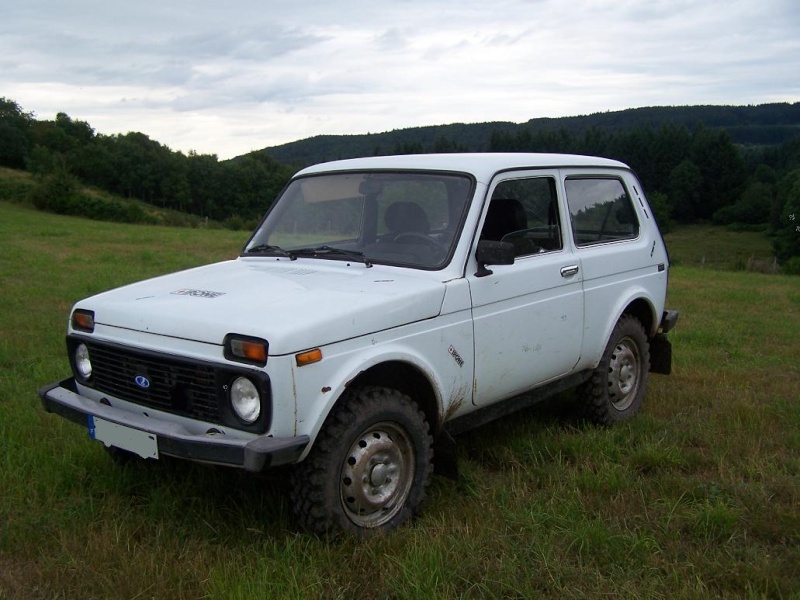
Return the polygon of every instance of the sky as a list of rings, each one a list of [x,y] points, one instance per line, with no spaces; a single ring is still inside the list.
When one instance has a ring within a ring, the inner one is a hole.
[[[136,130],[176,151],[218,155],[221,159],[322,134],[359,134],[430,125],[500,121],[524,122],[532,118],[574,116],[639,107],[710,104],[739,105],[800,101],[800,3],[796,0],[326,0],[69,0],[0,0],[0,93],[40,120],[52,120],[59,111],[90,124],[98,134],[121,134]]]

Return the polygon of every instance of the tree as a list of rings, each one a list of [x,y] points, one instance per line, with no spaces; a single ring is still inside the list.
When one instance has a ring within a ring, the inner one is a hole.
[[[773,247],[776,256],[781,263],[792,262],[795,274],[800,274],[800,169],[795,169],[782,178],[778,187],[778,202],[781,207],[781,215],[779,227],[774,238]]]
[[[0,121],[0,164],[12,168],[21,169],[25,167],[28,150],[28,140],[23,130],[8,123]]]
[[[732,205],[739,199],[747,179],[747,175],[744,162],[729,136],[724,130],[712,130],[701,127],[695,133],[690,154],[690,158],[698,168],[702,177],[698,193],[701,200],[695,205],[694,217],[700,219],[710,219],[715,212],[724,206]]]
[[[28,152],[30,145],[30,128],[34,120],[33,113],[25,113],[17,103],[4,97],[0,97],[0,165],[21,169],[25,167]]]
[[[672,217],[681,223],[689,223],[694,221],[699,211],[698,206],[700,202],[700,191],[702,180],[702,175],[699,168],[692,161],[687,158],[675,167],[670,174],[668,180],[668,194]]]

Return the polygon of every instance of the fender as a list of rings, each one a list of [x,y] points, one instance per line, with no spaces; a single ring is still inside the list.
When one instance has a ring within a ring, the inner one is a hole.
[[[471,347],[471,322],[460,319],[442,328],[432,327],[432,321],[453,321],[452,315],[414,324],[407,329],[416,329],[398,339],[397,332],[387,334],[383,333],[322,347],[323,359],[320,363],[299,367],[292,365],[296,407],[296,434],[308,435],[311,441],[303,456],[309,451],[330,412],[351,384],[362,374],[379,365],[391,362],[405,364],[418,371],[429,383],[434,395],[438,414],[449,418],[470,408],[471,404],[465,396],[471,393],[473,366]],[[464,347],[463,355],[453,356],[453,347]],[[316,368],[324,364],[324,368]]]
[[[603,323],[602,328],[595,328],[594,335],[590,335],[591,329],[587,326],[585,330],[584,343],[581,362],[576,370],[585,368],[594,369],[599,364],[612,331],[617,322],[632,304],[640,301],[646,304],[652,325],[648,328],[644,323],[649,338],[656,333],[659,322],[659,317],[664,306],[658,307],[655,300],[645,287],[636,283],[621,291],[607,311],[603,311],[607,316]]]

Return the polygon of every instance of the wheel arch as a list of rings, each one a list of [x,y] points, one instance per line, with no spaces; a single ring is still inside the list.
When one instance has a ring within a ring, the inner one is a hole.
[[[401,360],[390,360],[376,364],[361,372],[347,384],[345,389],[366,386],[376,386],[394,389],[410,397],[423,412],[434,438],[438,432],[442,421],[439,402],[434,385],[424,371],[417,366]],[[336,403],[343,401],[341,396]]]
[[[618,320],[625,315],[630,315],[636,318],[643,326],[648,338],[652,337],[656,332],[658,325],[658,321],[653,304],[647,299],[643,297],[639,297],[629,302],[617,319]]]
[[[601,329],[597,330],[588,343],[590,350],[585,356],[586,361],[583,366],[594,369],[600,361],[615,326],[623,316],[629,315],[640,321],[649,340],[656,333],[659,324],[656,305],[644,289],[639,288],[630,291],[626,296],[619,298],[613,310],[609,311],[603,319],[603,325]]]

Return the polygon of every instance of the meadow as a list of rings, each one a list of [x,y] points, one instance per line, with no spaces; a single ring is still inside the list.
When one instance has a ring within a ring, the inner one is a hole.
[[[421,517],[392,534],[363,540],[321,540],[299,531],[293,522],[282,471],[260,476],[168,460],[119,466],[79,427],[41,410],[37,388],[68,375],[63,335],[72,302],[88,295],[149,276],[236,256],[248,233],[112,224],[46,214],[16,204],[0,203],[0,599],[97,598],[422,598],[800,598],[800,277],[744,272],[732,248],[746,257],[769,255],[769,242],[760,234],[738,234],[715,228],[679,230],[667,237],[676,266],[670,272],[669,307],[682,311],[678,327],[671,335],[674,352],[673,375],[652,375],[642,414],[620,427],[602,428],[580,422],[568,394],[458,437],[460,481],[435,476]]]

